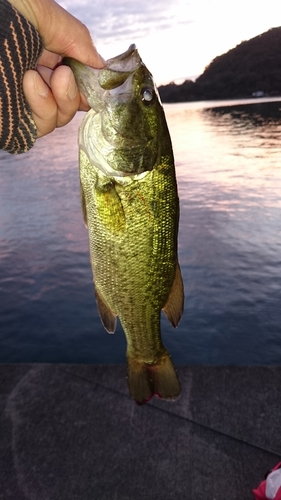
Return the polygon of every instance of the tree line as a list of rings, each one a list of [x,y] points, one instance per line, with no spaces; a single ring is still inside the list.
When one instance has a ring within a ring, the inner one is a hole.
[[[243,98],[251,97],[255,93],[260,93],[264,95],[281,95],[281,26],[270,30],[247,41],[244,41],[226,53],[215,58],[205,69],[203,73],[195,81],[187,80],[180,85],[173,83],[159,87],[159,92],[163,102],[177,102],[216,99]]]

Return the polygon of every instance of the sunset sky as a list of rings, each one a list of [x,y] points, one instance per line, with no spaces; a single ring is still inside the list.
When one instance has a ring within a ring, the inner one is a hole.
[[[131,0],[59,0],[60,4],[88,26],[98,50],[105,59],[112,57],[125,51],[131,43],[136,43],[143,60],[153,74],[158,85],[189,78],[194,78],[201,74],[214,57],[223,53],[234,47],[242,41],[247,40],[272,28],[281,25],[281,0],[268,0],[262,4],[256,0],[237,0],[233,3],[222,0],[151,0],[147,1]]]

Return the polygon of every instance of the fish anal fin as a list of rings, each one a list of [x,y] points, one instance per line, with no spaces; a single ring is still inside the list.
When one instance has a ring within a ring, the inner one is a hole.
[[[184,290],[180,267],[177,261],[174,281],[171,289],[166,303],[163,309],[166,316],[172,325],[173,327],[177,327],[182,316],[184,305]]]
[[[147,402],[155,395],[163,399],[172,400],[176,399],[180,393],[180,386],[177,375],[168,351],[164,350],[164,351],[156,362],[152,364],[149,364],[132,356],[127,353],[127,362],[128,386],[130,394],[137,404],[143,404]]]
[[[117,319],[116,317],[117,315],[113,312],[111,310],[101,297],[96,288],[95,291],[95,295],[98,309],[101,320],[104,327],[107,331],[107,332],[111,334],[115,332]]]

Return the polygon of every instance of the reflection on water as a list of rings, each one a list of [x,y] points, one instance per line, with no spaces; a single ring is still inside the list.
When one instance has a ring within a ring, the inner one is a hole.
[[[177,364],[232,364],[281,363],[281,208],[280,199],[281,185],[280,116],[281,102],[255,102],[246,104],[241,102],[190,103],[165,106],[174,147],[181,204],[179,254],[185,285],[185,313],[178,329],[174,330],[163,317],[162,324],[164,341]],[[124,362],[125,358],[125,341],[120,325],[115,335],[108,336],[101,326],[94,301],[89,262],[87,234],[83,224],[80,209],[76,137],[81,114],[70,125],[39,141],[29,154],[14,158],[0,151],[0,361]]]

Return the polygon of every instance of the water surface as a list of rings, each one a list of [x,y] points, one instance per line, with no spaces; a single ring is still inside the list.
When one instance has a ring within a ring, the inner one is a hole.
[[[179,327],[175,331],[163,315],[162,324],[163,338],[176,364],[275,364],[281,361],[281,121],[281,102],[256,101],[189,103],[164,106],[174,146],[181,207],[179,243],[179,257],[185,285],[185,312]],[[71,362],[116,363],[125,361],[125,340],[120,324],[115,335],[108,335],[101,325],[95,304],[89,259],[87,232],[82,221],[79,194],[77,130],[83,115],[79,113],[69,125],[38,141],[28,154],[14,157],[0,151],[0,362]]]

